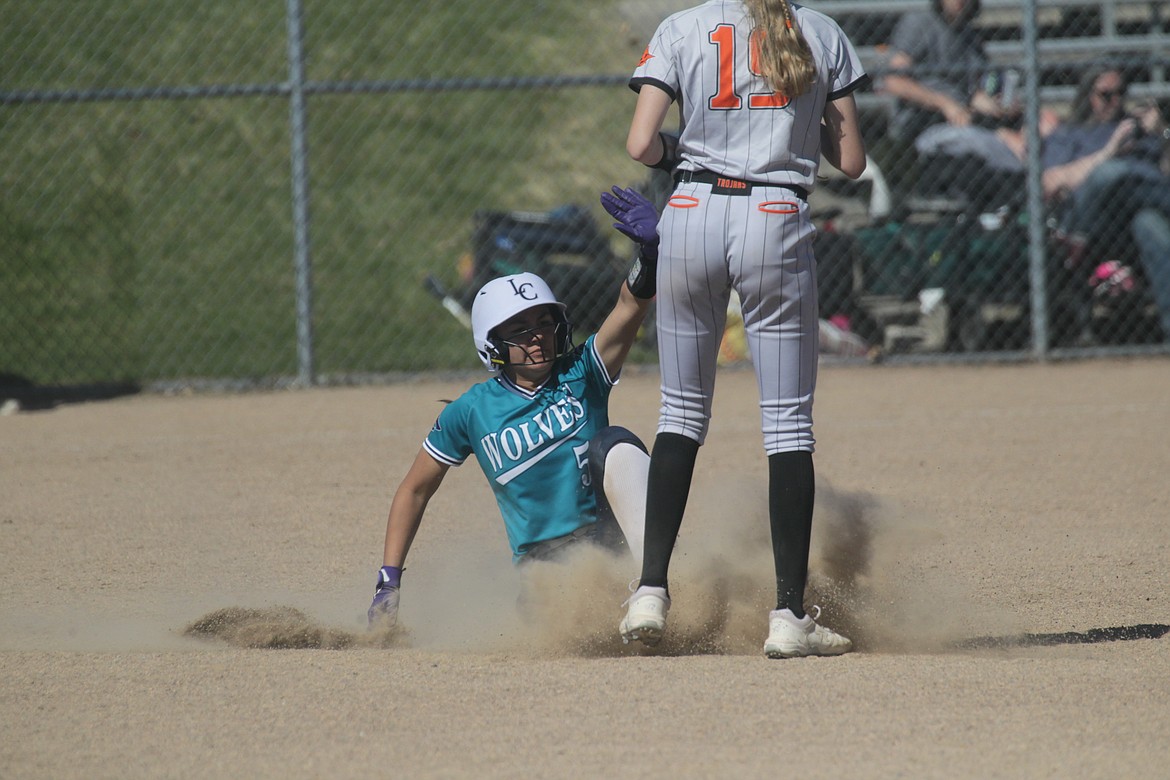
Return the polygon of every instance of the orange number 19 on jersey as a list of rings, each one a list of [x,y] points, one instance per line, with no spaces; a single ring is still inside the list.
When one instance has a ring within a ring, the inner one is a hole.
[[[709,33],[709,41],[717,47],[719,64],[717,90],[715,94],[709,98],[709,107],[714,110],[734,110],[742,107],[742,101],[735,91],[734,75],[736,39],[734,26],[729,24],[721,24]],[[771,109],[782,108],[788,105],[789,99],[779,92],[770,91],[748,94],[748,109]],[[759,64],[759,40],[764,33],[762,29],[756,28],[749,37],[749,66],[752,74],[763,77]]]

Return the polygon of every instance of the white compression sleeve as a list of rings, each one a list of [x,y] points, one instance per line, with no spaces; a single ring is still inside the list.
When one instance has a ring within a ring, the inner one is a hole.
[[[623,442],[612,447],[605,460],[603,489],[615,517],[627,541],[631,553],[640,568],[642,562],[644,545],[646,489],[650,457],[636,446]]]

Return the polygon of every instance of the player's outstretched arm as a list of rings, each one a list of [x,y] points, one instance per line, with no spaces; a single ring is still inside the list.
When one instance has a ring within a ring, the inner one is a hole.
[[[602,193],[601,202],[606,211],[617,220],[613,226],[638,245],[638,253],[626,281],[621,285],[618,302],[602,324],[595,339],[595,346],[609,374],[615,377],[623,365],[655,293],[657,256],[659,239],[657,231],[658,213],[651,202],[634,189],[614,187],[608,192]]]
[[[384,564],[378,572],[374,597],[367,614],[371,628],[390,628],[396,625],[403,565],[407,553],[420,524],[427,504],[440,485],[449,467],[435,460],[423,448],[419,453],[395,494],[388,517],[384,553]]]
[[[866,150],[861,132],[855,100],[851,93],[826,104],[821,127],[821,149],[823,158],[849,178],[856,179],[864,172],[866,165]]]
[[[388,518],[383,561],[384,565],[402,567],[407,554],[422,520],[427,504],[441,484],[450,467],[436,460],[424,449],[420,448],[415,460],[400,484],[393,498]]]
[[[638,298],[632,294],[628,286],[622,283],[618,302],[602,324],[595,338],[595,347],[610,376],[616,376],[623,366],[648,309],[651,299]]]

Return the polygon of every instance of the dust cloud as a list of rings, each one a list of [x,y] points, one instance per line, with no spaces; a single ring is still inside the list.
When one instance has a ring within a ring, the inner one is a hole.
[[[337,650],[358,647],[390,647],[407,644],[407,633],[402,627],[360,633],[322,626],[301,610],[288,606],[275,606],[260,608],[228,607],[211,612],[188,625],[183,632],[186,636],[203,639],[215,639],[237,647],[253,649],[322,649]]]
[[[404,589],[399,625],[388,631],[356,631],[326,626],[299,609],[283,606],[260,609],[231,607],[213,612],[186,626],[185,635],[247,648],[410,648],[554,657],[613,657],[631,655],[758,655],[767,632],[767,612],[774,606],[775,590],[765,485],[730,485],[692,495],[671,567],[672,606],[666,636],[656,648],[622,644],[616,628],[638,568],[628,559],[618,559],[598,549],[581,547],[566,563],[537,563],[519,568],[486,553],[480,544],[455,545]],[[822,623],[852,638],[858,652],[944,652],[973,629],[960,623],[968,597],[925,552],[940,540],[938,532],[870,496],[836,491],[822,482],[818,492],[806,605],[820,606]]]

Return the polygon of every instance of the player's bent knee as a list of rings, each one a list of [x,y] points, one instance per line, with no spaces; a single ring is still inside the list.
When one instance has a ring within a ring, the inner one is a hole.
[[[589,467],[594,495],[596,499],[599,528],[613,527],[618,529],[630,554],[639,562],[643,553],[647,478],[650,456],[646,445],[632,432],[619,426],[610,426],[599,432],[591,439],[589,453]]]
[[[589,466],[594,486],[600,486],[604,484],[605,461],[611,449],[618,444],[623,443],[631,444],[645,453],[649,454],[645,444],[632,432],[622,426],[608,426],[600,431],[591,439],[589,447]]]

